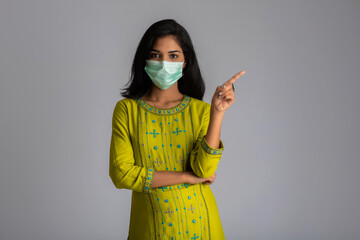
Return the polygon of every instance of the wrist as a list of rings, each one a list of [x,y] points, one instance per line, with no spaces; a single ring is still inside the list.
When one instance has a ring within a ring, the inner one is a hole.
[[[217,109],[213,106],[211,106],[210,111],[210,117],[221,118],[224,116],[225,112],[226,111],[221,111],[215,110]]]

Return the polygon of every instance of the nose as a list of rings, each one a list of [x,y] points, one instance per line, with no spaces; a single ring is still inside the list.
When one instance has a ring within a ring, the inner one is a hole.
[[[172,60],[167,56],[162,56],[161,59],[161,61],[165,61],[169,62]]]

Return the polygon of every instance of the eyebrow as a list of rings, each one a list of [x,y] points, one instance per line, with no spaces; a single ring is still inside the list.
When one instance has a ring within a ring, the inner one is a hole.
[[[167,53],[172,53],[176,52],[180,53],[180,51],[176,50],[172,50],[174,51],[170,51]],[[151,49],[151,51],[160,52],[160,51],[155,49]]]

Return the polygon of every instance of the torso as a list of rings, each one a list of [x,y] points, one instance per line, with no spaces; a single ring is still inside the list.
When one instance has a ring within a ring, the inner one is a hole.
[[[123,99],[128,109],[128,118],[129,134],[133,147],[133,152],[135,159],[135,165],[143,167],[152,167],[156,171],[186,171],[191,170],[190,163],[190,156],[202,132],[204,116],[209,110],[208,104],[185,95],[180,101],[169,102],[165,105],[159,106],[155,103],[141,99],[135,100]],[[144,193],[133,191],[132,196],[131,214],[129,230],[129,239],[155,240],[170,239],[208,239],[224,240],[224,235],[215,199],[209,185],[201,184],[179,184],[152,189]],[[141,225],[141,231],[138,230]]]

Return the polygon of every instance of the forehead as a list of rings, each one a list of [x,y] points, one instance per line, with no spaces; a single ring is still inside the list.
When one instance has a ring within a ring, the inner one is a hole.
[[[153,49],[160,50],[177,50],[181,51],[182,50],[180,46],[176,41],[176,37],[172,35],[166,35],[168,36],[163,36],[156,39],[152,47]]]

